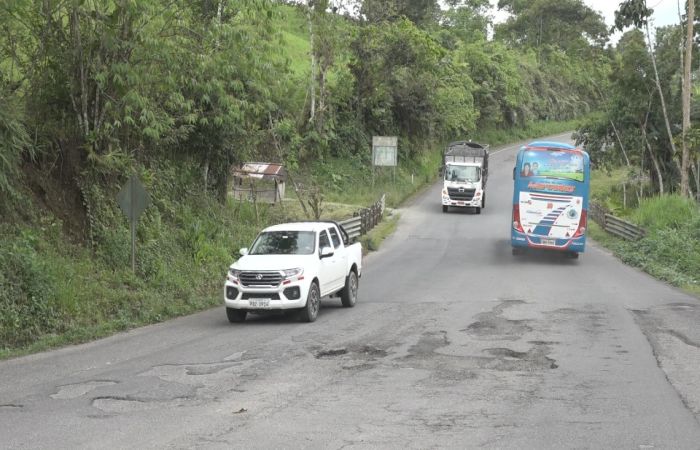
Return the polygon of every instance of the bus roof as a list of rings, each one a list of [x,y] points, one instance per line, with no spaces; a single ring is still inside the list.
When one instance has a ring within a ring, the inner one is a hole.
[[[534,141],[530,143],[525,147],[549,148],[553,148],[573,150],[577,148],[572,145],[564,143],[552,141]]]

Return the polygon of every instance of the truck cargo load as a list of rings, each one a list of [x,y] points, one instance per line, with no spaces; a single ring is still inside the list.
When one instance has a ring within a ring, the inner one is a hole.
[[[473,163],[477,164],[481,163],[483,172],[484,179],[486,180],[488,173],[488,169],[489,145],[468,141],[456,141],[448,144],[443,154],[443,166],[450,162]]]

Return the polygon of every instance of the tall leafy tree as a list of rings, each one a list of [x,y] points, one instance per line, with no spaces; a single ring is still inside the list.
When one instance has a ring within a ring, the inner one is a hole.
[[[403,17],[409,20],[418,26],[424,27],[435,23],[438,17],[440,10],[439,4],[437,0],[363,0],[360,11],[363,16],[370,22],[375,23],[386,21],[396,21]]]
[[[570,52],[580,52],[588,50],[591,44],[602,47],[607,40],[608,33],[603,17],[580,0],[499,0],[498,8],[508,12],[512,15],[506,22],[497,26],[495,31],[497,37],[513,44],[537,48],[544,45],[556,45]]]

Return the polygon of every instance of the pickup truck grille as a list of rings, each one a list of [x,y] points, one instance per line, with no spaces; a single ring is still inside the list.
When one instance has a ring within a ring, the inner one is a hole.
[[[474,196],[475,189],[458,188],[448,188],[448,193],[451,200],[462,201],[471,201]]]
[[[243,286],[260,287],[267,287],[271,286],[275,287],[279,285],[283,278],[281,273],[276,271],[267,271],[249,272],[245,271],[240,273],[240,281]]]

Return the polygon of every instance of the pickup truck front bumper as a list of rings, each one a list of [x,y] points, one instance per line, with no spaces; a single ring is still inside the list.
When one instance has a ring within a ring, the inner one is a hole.
[[[308,294],[309,284],[302,281],[297,281],[286,284],[281,284],[275,287],[250,287],[242,286],[240,283],[227,280],[224,287],[224,298],[226,307],[235,309],[252,310],[278,310],[297,309],[305,306]]]

